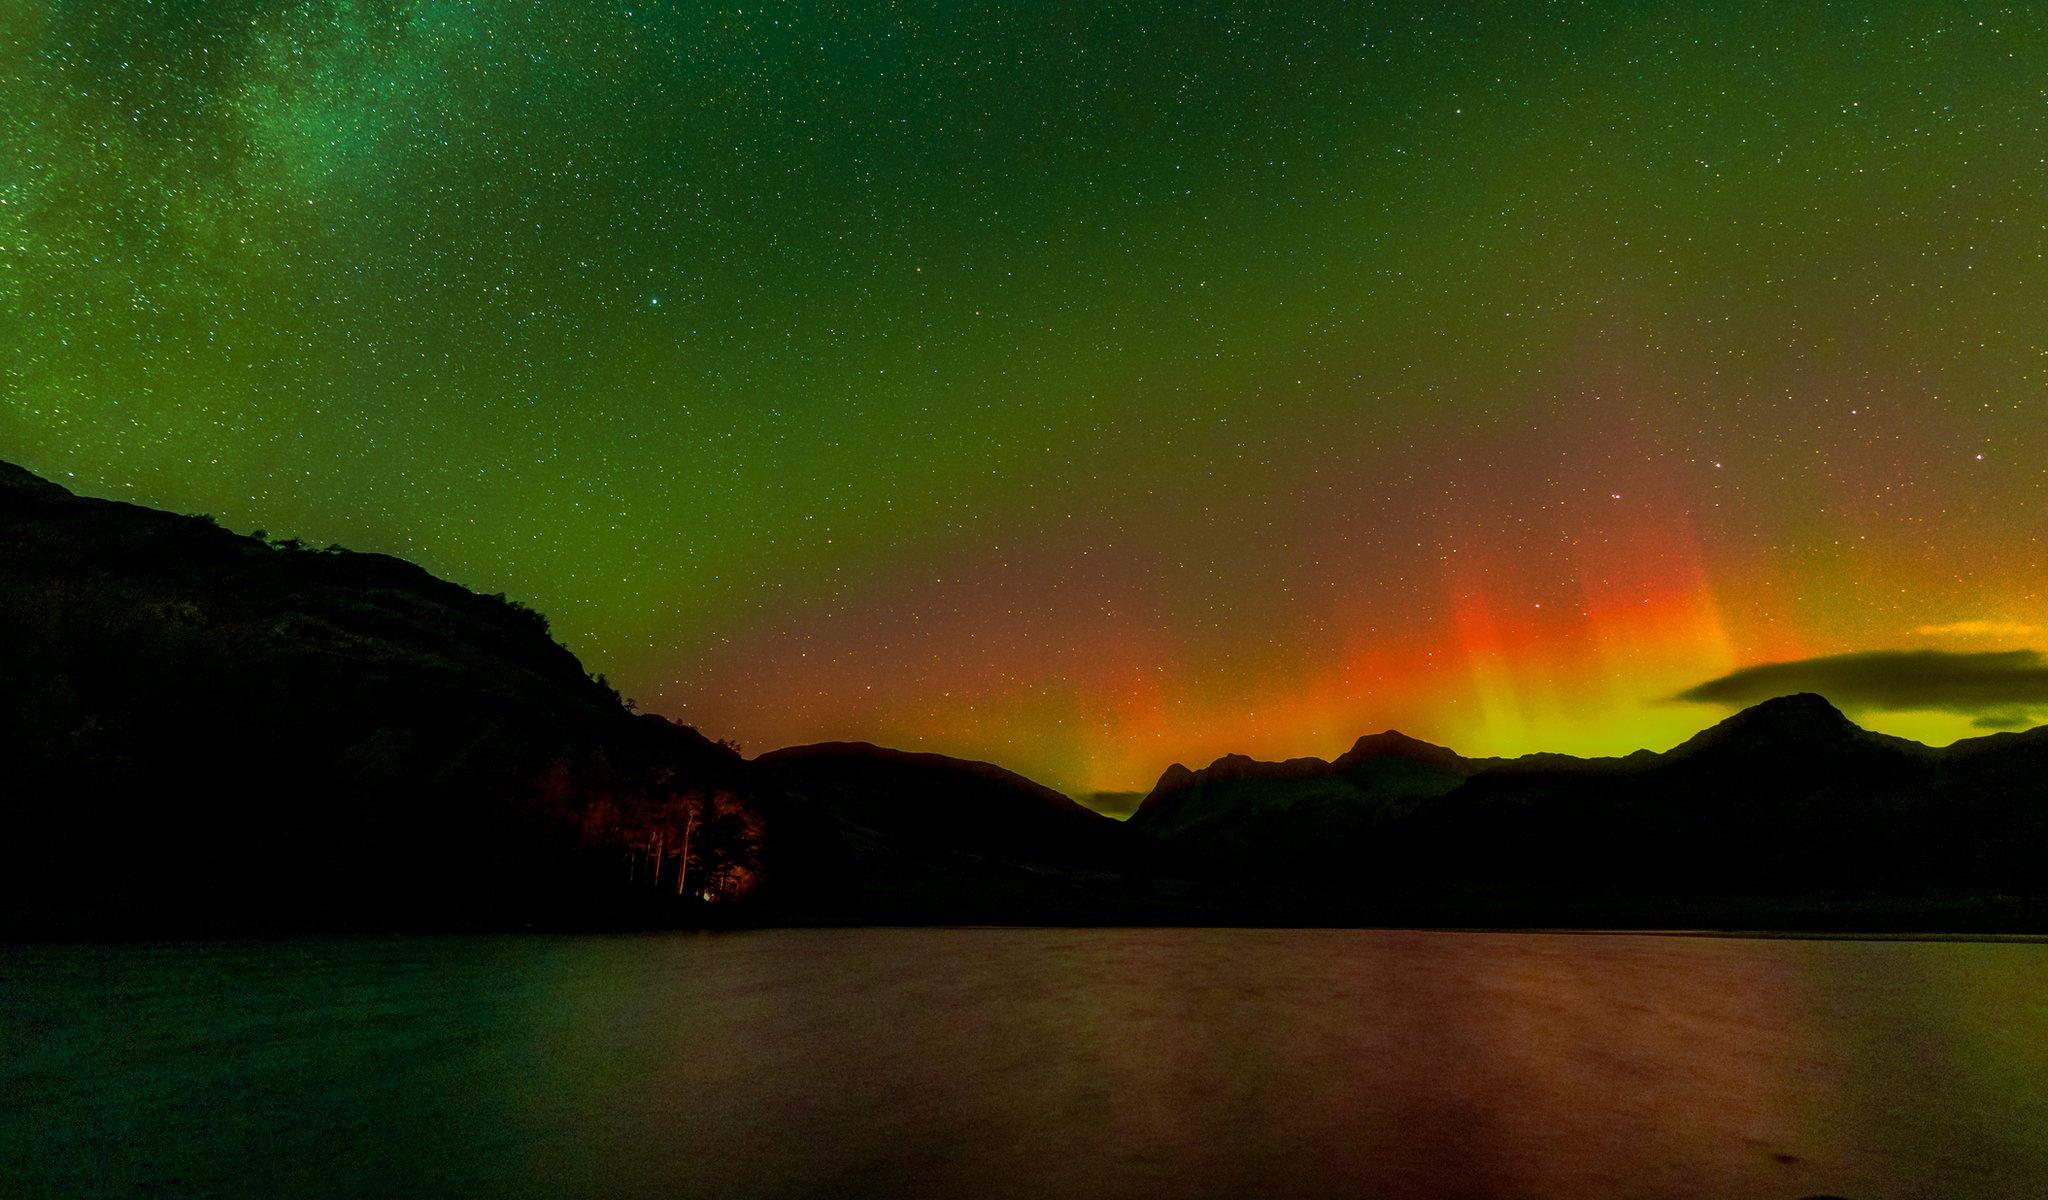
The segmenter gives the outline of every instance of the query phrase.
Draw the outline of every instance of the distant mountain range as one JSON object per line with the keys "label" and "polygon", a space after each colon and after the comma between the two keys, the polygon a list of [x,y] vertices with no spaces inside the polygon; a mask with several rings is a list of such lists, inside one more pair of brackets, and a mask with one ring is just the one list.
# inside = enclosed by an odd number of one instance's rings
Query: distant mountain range
{"label": "distant mountain range", "polygon": [[1196,771],[1176,764],[1120,823],[998,766],[847,742],[778,750],[750,761],[691,729],[631,710],[550,637],[541,616],[501,597],[478,596],[398,559],[233,534],[206,520],[84,497],[0,463],[0,930],[34,934],[250,929],[904,921],[1500,924],[2006,929],[2048,928],[2048,727],[1931,747],[1862,730],[1818,695],[1781,696],[1737,714],[1670,751],[1613,758],[1474,758],[1391,731],[1365,736],[1334,760],[1223,758]]}
{"label": "distant mountain range", "polygon": [[2048,887],[2048,728],[1976,738],[1939,749],[1862,730],[1819,695],[1774,698],[1736,714],[1667,752],[1595,760],[1543,753],[1515,759],[1474,759],[1391,731],[1365,737],[1337,759],[1264,763],[1230,756],[1200,771],[1170,768],[1130,822],[1168,850],[1205,868],[1351,896],[1456,898],[1481,908],[1597,904],[1621,910],[1632,896],[1680,906],[1717,897],[1912,897],[1966,893],[2032,895]]}

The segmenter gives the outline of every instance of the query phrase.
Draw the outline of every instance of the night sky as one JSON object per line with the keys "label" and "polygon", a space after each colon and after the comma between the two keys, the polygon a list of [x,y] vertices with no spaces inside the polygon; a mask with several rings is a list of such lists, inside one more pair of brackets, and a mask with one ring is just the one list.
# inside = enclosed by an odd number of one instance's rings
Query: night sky
{"label": "night sky", "polygon": [[[1077,793],[1144,788],[1172,760],[1337,753],[1357,734],[1393,726],[1476,753],[1662,749],[1770,687],[1821,686],[1871,727],[1939,741],[2047,716],[2048,517],[2048,7],[1954,3],[1441,5],[967,4],[349,3],[0,1],[0,454],[81,491],[218,516],[226,525],[405,555],[466,585],[542,608],[565,643],[632,698],[753,750],[832,737],[986,757]],[[1987,699],[1979,667],[2019,681]]]}

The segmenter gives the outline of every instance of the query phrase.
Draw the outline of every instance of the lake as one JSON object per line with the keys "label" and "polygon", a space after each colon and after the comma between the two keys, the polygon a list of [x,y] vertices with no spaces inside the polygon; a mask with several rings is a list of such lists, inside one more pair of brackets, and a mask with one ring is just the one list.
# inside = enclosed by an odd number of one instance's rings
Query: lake
{"label": "lake", "polygon": [[2048,1195],[2048,946],[2016,942],[1850,941],[1380,931],[877,929],[626,936],[499,936],[0,948],[0,1190],[10,1196],[449,1197],[1607,1197],[2011,1197]]}

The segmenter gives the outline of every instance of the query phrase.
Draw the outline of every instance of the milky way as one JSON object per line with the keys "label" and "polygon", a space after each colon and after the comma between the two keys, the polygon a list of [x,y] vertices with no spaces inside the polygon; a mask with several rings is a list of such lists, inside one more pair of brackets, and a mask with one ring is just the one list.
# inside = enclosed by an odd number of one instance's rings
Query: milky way
{"label": "milky way", "polygon": [[[1173,759],[1332,753],[1390,724],[1479,753],[1667,746],[1726,710],[1675,699],[1704,681],[1762,662],[1881,651],[2008,651],[2048,646],[2048,19],[2037,5],[996,5],[776,5],[169,2],[97,5],[10,0],[0,18],[0,453],[82,491],[215,515],[230,525],[391,552],[547,611],[563,641],[642,704],[756,748],[855,737],[989,758],[1077,791],[1141,787]],[[1971,730],[1970,712],[1890,708],[1863,714],[1874,726],[1942,741]]]}

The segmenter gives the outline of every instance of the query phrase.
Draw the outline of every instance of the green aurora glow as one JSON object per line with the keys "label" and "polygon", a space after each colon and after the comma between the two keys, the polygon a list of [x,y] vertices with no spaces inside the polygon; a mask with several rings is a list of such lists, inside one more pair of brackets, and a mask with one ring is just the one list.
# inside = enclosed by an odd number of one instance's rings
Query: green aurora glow
{"label": "green aurora glow", "polygon": [[[2047,643],[2048,9],[1974,4],[996,5],[310,3],[192,0],[116,6],[0,0],[0,453],[77,488],[411,558],[482,591],[507,591],[545,610],[568,645],[645,704],[750,746],[852,736],[991,758],[1073,789],[1142,787],[1173,758],[1336,752],[1356,733],[1397,724],[1475,752],[1666,745],[1718,714],[1668,697],[1755,661],[1883,649],[2017,649]],[[1966,714],[1890,712],[1878,727],[1953,738]]]}

